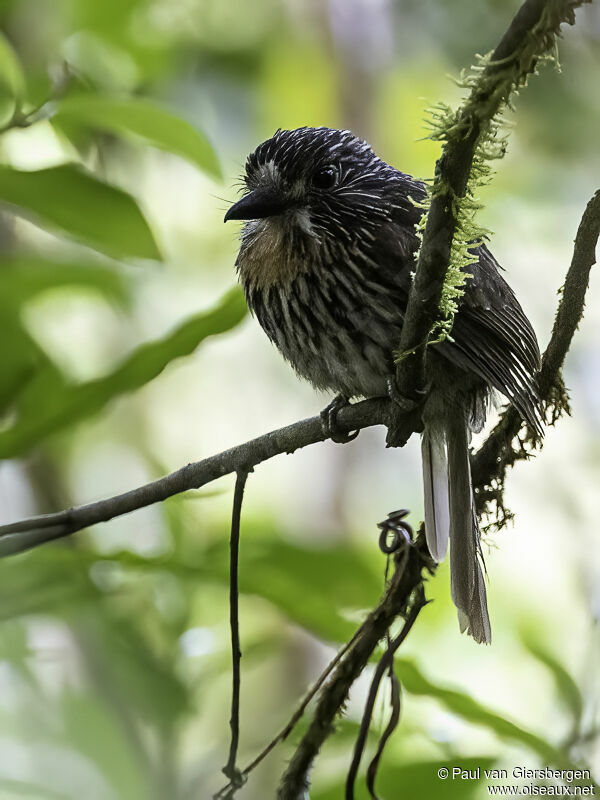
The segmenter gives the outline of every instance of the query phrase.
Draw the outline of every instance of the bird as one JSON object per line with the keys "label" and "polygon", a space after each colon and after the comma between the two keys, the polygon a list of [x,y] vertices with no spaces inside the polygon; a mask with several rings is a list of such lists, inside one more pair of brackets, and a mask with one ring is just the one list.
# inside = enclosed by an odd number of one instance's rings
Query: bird
{"label": "bird", "polygon": [[[369,144],[348,130],[306,126],[291,130],[278,130],[247,157],[242,182],[244,195],[228,209],[224,220],[243,220],[236,266],[249,308],[269,338],[300,377],[309,381],[315,388],[336,393],[325,417],[334,432],[335,412],[351,399],[388,396],[394,391],[395,361],[420,241],[417,231],[427,193],[425,184],[380,159]],[[450,544],[451,596],[458,610],[460,629],[479,642],[492,642],[479,523],[475,510],[469,459],[470,434],[482,430],[492,395],[499,391],[535,431],[541,431],[542,408],[537,385],[540,354],[535,332],[511,288],[501,275],[501,268],[484,242],[474,242],[467,277],[449,338],[427,349],[426,383],[422,404],[422,450],[425,536],[433,560],[442,561]]]}

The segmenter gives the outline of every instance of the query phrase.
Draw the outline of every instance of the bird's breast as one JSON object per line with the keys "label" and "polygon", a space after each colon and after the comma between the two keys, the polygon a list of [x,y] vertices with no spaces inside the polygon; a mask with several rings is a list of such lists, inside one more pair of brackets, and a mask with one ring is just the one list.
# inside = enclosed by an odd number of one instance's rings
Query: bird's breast
{"label": "bird's breast", "polygon": [[270,339],[301,376],[309,380],[315,387],[340,392],[348,396],[367,396],[385,393],[385,380],[393,365],[392,351],[399,338],[401,316],[398,312],[397,300],[384,291],[375,292],[373,286],[366,287],[350,275],[343,276],[340,268],[331,266],[326,272],[311,270],[302,273],[288,284],[275,283],[265,289],[245,285],[248,304]]}

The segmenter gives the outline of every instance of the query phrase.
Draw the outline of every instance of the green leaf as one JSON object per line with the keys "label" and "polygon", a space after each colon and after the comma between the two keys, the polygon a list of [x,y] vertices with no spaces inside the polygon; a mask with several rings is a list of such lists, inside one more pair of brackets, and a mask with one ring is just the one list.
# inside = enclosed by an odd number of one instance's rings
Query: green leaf
{"label": "green leaf", "polygon": [[26,395],[33,395],[31,399],[35,407],[39,406],[39,400],[46,395],[48,381],[64,383],[59,370],[33,338],[23,325],[20,311],[23,304],[45,290],[74,286],[99,292],[108,299],[124,304],[129,300],[129,292],[121,274],[111,267],[93,263],[55,261],[34,256],[4,258],[0,272],[0,320],[4,342],[3,356],[0,360],[0,414],[18,401],[20,407],[27,402]]}
{"label": "green leaf", "polygon": [[105,253],[118,257],[160,259],[160,254],[150,229],[135,200],[124,191],[101,181],[75,164],[66,164],[36,171],[22,171],[6,166],[0,166],[0,201],[11,204],[44,226],[58,228],[77,239]]}
{"label": "green leaf", "polygon": [[165,338],[142,345],[111,373],[100,378],[77,385],[62,386],[58,383],[49,386],[44,396],[44,403],[30,408],[7,430],[0,432],[0,458],[8,458],[24,452],[47,436],[99,412],[113,398],[141,387],[157,376],[174,360],[192,353],[205,338],[230,330],[242,320],[246,312],[245,300],[241,291],[237,287],[227,294],[215,308],[192,317]]}
{"label": "green leaf", "polygon": [[[67,548],[47,547],[43,551],[30,553],[10,559],[0,559],[0,622],[16,619],[30,615],[53,614],[58,616],[67,615],[75,610],[79,613],[89,603],[96,607],[101,593],[81,570],[73,569],[74,559],[67,554]],[[69,581],[65,580],[65,574],[69,574]]]}
{"label": "green leaf", "polygon": [[112,693],[128,706],[130,713],[134,711],[148,723],[164,734],[176,725],[179,718],[190,712],[191,703],[185,684],[179,677],[169,654],[159,653],[159,648],[155,645],[151,647],[148,635],[142,633],[143,620],[128,620],[125,614],[118,615],[111,610],[114,606],[106,604],[101,613],[88,607],[80,622],[86,632],[88,644],[88,657],[94,661],[96,667],[112,684]]}
{"label": "green leaf", "polygon": [[20,63],[12,46],[4,34],[0,33],[0,124],[9,122],[13,115],[20,107],[25,88],[25,80]]}
{"label": "green leaf", "polygon": [[[342,642],[352,636],[359,623],[348,619],[344,612],[369,609],[376,603],[383,590],[383,563],[379,574],[376,562],[372,561],[365,549],[350,545],[317,547],[299,546],[281,539],[276,534],[252,536],[248,522],[244,522],[244,536],[240,553],[240,590],[245,593],[258,595],[272,603],[290,619],[326,641]],[[225,583],[229,580],[228,544],[225,539],[205,551],[202,559],[208,577],[215,577]]]}
{"label": "green leaf", "polygon": [[530,636],[524,634],[521,639],[529,652],[551,672],[554,679],[557,691],[560,698],[573,715],[573,721],[575,729],[579,728],[583,714],[584,702],[581,692],[576,682],[566,669],[544,645]]}
{"label": "green leaf", "polygon": [[123,276],[113,267],[91,262],[61,261],[35,256],[3,258],[0,274],[0,313],[4,314],[4,309],[8,307],[17,308],[29,299],[46,290],[72,286],[97,291],[110,299],[125,304],[129,296]]}
{"label": "green leaf", "polygon": [[[484,770],[492,768],[496,760],[488,756],[472,757],[461,757],[450,761],[420,761],[396,765],[388,763],[381,766],[376,783],[377,792],[381,798],[405,798],[410,799],[431,797],[437,800],[468,800],[479,795],[481,782],[486,780]],[[311,790],[311,800],[339,800],[344,797],[345,779],[323,790]],[[462,780],[458,778],[452,779],[452,769],[458,766],[464,770],[469,770],[473,775],[479,767],[481,777]],[[359,776],[356,786],[356,800],[368,800],[368,794]],[[446,779],[438,778],[439,769],[447,769],[451,775]]]}
{"label": "green leaf", "polygon": [[131,135],[141,138],[153,146],[177,155],[193,163],[203,170],[220,179],[222,174],[215,152],[203,133],[184,120],[162,107],[150,101],[135,97],[114,97],[105,95],[85,93],[68,97],[60,102],[56,119],[60,126],[63,120],[72,121],[116,134]]}
{"label": "green leaf", "polygon": [[100,694],[84,693],[64,688],[59,698],[63,736],[67,744],[97,767],[100,773],[113,787],[115,797],[125,797],[131,800],[143,800],[148,797],[154,776],[147,772],[152,762],[141,749],[136,735],[127,719],[128,711],[126,705],[121,716]]}
{"label": "green leaf", "polygon": [[33,800],[70,800],[67,794],[53,790],[47,786],[27,781],[23,781],[7,777],[0,776],[0,797],[5,798],[30,798]]}
{"label": "green leaf", "polygon": [[450,711],[467,721],[487,728],[501,738],[518,742],[539,755],[545,763],[564,764],[566,760],[562,753],[550,743],[533,733],[517,725],[485,707],[463,692],[439,686],[429,681],[412,661],[397,659],[396,663],[398,675],[405,689],[412,694],[429,696],[435,698]]}
{"label": "green leaf", "polygon": [[[383,590],[383,562],[373,559],[365,548],[350,544],[313,547],[295,545],[279,538],[276,532],[268,530],[268,524],[260,524],[260,533],[253,532],[251,522],[244,520],[240,559],[240,589],[242,593],[260,596],[269,601],[291,620],[328,642],[345,642],[355,631],[360,621],[348,619],[347,612],[365,612],[376,603]],[[198,547],[192,554],[187,546],[183,555],[173,553],[167,557],[149,558],[126,551],[111,554],[110,559],[128,569],[146,571],[168,571],[179,578],[196,584],[202,580],[210,580],[227,585],[229,580],[229,550],[227,537],[224,530],[222,538],[207,547]]]}
{"label": "green leaf", "polygon": [[0,360],[0,414],[4,412],[11,404],[14,399],[43,366],[48,361],[47,357],[25,329],[22,324],[17,308],[5,306],[0,308],[3,346],[3,354]]}

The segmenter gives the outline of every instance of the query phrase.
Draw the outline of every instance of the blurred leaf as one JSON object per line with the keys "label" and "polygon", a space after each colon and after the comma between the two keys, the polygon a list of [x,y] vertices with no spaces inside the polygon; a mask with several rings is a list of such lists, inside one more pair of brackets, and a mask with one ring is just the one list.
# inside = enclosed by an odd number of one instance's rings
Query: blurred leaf
{"label": "blurred leaf", "polygon": [[450,711],[467,721],[487,728],[501,738],[519,742],[541,756],[545,764],[565,764],[566,760],[562,753],[550,743],[533,733],[517,725],[485,707],[463,692],[438,686],[427,679],[413,662],[397,658],[396,662],[397,672],[404,688],[412,694],[429,696],[435,698]]}
{"label": "blurred leaf", "polygon": [[24,621],[19,618],[2,621],[0,629],[0,662],[8,662],[22,680],[32,687],[36,687],[37,681],[32,665],[32,659],[33,653],[29,643],[28,632]]}
{"label": "blurred leaf", "polygon": [[[272,536],[243,537],[240,553],[240,590],[245,593],[254,594],[264,598],[281,610],[290,619],[326,641],[344,641],[354,633],[358,623],[349,620],[342,612],[369,609],[376,603],[383,590],[383,569],[380,577],[364,549],[349,544],[319,547],[299,546],[282,540],[274,532]],[[209,576],[217,577],[224,582],[229,581],[228,543],[224,540],[209,548],[203,555],[204,568]]]}
{"label": "blurred leaf", "polygon": [[0,274],[0,313],[4,313],[4,306],[9,305],[16,308],[32,297],[45,290],[69,286],[75,286],[96,290],[107,297],[120,303],[125,303],[129,295],[122,275],[113,268],[96,263],[87,263],[52,260],[35,256],[3,258]]}
{"label": "blurred leaf", "polygon": [[[359,623],[348,619],[343,612],[357,612],[369,609],[376,603],[383,589],[383,570],[380,576],[377,564],[364,549],[347,543],[343,546],[303,547],[286,542],[274,534],[243,537],[240,554],[240,592],[261,596],[277,607],[290,619],[326,641],[344,641],[352,635]],[[196,583],[204,578],[227,584],[229,579],[229,555],[227,538],[224,534],[221,540],[198,552],[148,558],[128,551],[111,554],[109,559],[127,568],[145,570],[167,570],[178,577]],[[244,523],[245,532],[249,534],[248,525]]]}
{"label": "blurred leaf", "polygon": [[112,713],[102,698],[90,693],[86,694],[65,689],[60,697],[61,720],[64,726],[64,733],[67,743],[98,767],[102,776],[111,783],[117,797],[129,800],[146,800],[150,795],[153,775],[147,771],[150,764],[139,749],[135,733]]}
{"label": "blurred leaf", "polygon": [[31,656],[31,650],[28,644],[26,631],[22,623],[17,620],[10,620],[3,623],[2,628],[2,635],[0,638],[0,661],[8,660],[16,664],[19,664]]}
{"label": "blurred leaf", "polygon": [[[399,798],[415,799],[431,797],[437,800],[466,800],[479,795],[481,782],[485,780],[484,770],[493,768],[496,759],[487,756],[473,757],[462,757],[449,761],[420,761],[398,765],[382,764],[379,771],[376,786],[379,796],[388,800]],[[338,783],[323,790],[311,789],[311,800],[339,800],[344,796],[345,778]],[[452,775],[452,769],[459,765],[462,770],[480,770],[481,777],[465,780],[448,778],[444,780],[438,777],[438,770],[445,767]],[[356,800],[368,800],[369,796],[360,779],[356,783]]]}
{"label": "blurred leaf", "polygon": [[0,165],[0,200],[15,206],[34,217],[40,224],[59,228],[70,235],[99,250],[118,257],[160,259],[160,254],[148,225],[134,199],[124,191],[101,181],[75,164],[65,164],[59,166],[33,171],[23,171]]}
{"label": "blurred leaf", "polygon": [[64,374],[56,364],[43,353],[35,373],[29,377],[13,400],[13,405],[16,419],[37,415],[40,405],[40,399],[64,393],[70,385]]}
{"label": "blurred leaf", "polygon": [[[71,608],[82,609],[88,602],[95,602],[101,595],[84,571],[85,567],[76,563],[65,546],[49,546],[40,551],[23,554],[10,559],[0,559],[0,621],[12,620],[29,615],[52,614],[63,617]],[[70,577],[65,581],[65,573]]]}
{"label": "blurred leaf", "polygon": [[532,637],[525,634],[521,637],[524,645],[534,657],[544,665],[552,673],[558,694],[565,705],[571,712],[573,716],[574,727],[577,729],[580,725],[583,714],[584,701],[580,690],[574,679],[567,670],[543,644]]}
{"label": "blurred leaf", "polygon": [[163,732],[190,708],[187,692],[168,659],[157,656],[139,628],[147,619],[128,618],[120,611],[115,613],[111,595],[99,591],[90,578],[90,568],[103,560],[89,550],[60,545],[23,555],[9,561],[0,560],[0,590],[1,618],[11,622],[2,624],[4,646],[1,653],[6,657],[10,651],[15,664],[29,655],[26,639],[17,635],[21,630],[14,621],[22,616],[55,614],[69,623],[85,657],[91,677],[114,701],[136,709],[140,716]]}
{"label": "blurred leaf", "polygon": [[0,271],[0,318],[4,342],[3,357],[0,361],[0,413],[18,401],[22,411],[30,400],[37,408],[40,396],[44,396],[50,384],[64,386],[64,379],[56,366],[30,335],[22,322],[20,312],[24,303],[45,290],[76,286],[99,292],[105,297],[124,306],[129,299],[129,291],[122,275],[113,268],[96,262],[74,262],[49,260],[38,256],[4,257]]}
{"label": "blurred leaf", "polygon": [[62,120],[73,121],[116,134],[134,135],[143,139],[153,146],[180,156],[195,164],[203,170],[220,179],[222,175],[217,158],[212,147],[204,135],[186,121],[151,101],[135,97],[113,97],[105,95],[85,93],[71,96],[61,101],[58,107],[57,121],[60,126]]}
{"label": "blurred leaf", "polygon": [[2,357],[0,361],[0,414],[4,413],[24,387],[35,375],[45,362],[47,358],[36,343],[24,328],[18,313],[18,308],[9,308],[3,307],[0,312],[2,330],[3,348]]}
{"label": "blurred leaf", "polygon": [[25,87],[25,79],[17,56],[12,46],[4,34],[0,32],[0,124],[9,122],[14,113],[20,106]]}
{"label": "blurred leaf", "polygon": [[88,607],[81,617],[74,616],[74,627],[85,650],[89,668],[93,673],[95,681],[102,686],[118,704],[127,704],[130,714],[133,710],[146,722],[154,726],[166,735],[177,722],[178,718],[190,711],[191,705],[185,685],[178,677],[173,665],[168,658],[159,657],[142,633],[140,626],[145,620],[128,619],[123,613],[114,613],[113,607],[106,601],[101,608],[92,609]]}
{"label": "blurred leaf", "polygon": [[97,413],[113,398],[141,387],[160,374],[172,361],[192,353],[205,338],[230,330],[242,320],[246,313],[246,306],[242,292],[237,288],[227,293],[215,308],[192,317],[164,338],[142,345],[112,372],[103,377],[77,385],[58,385],[47,387],[42,405],[35,404],[19,417],[13,425],[0,433],[0,458],[9,458],[25,451],[47,436],[90,416]]}
{"label": "blurred leaf", "polygon": [[32,798],[32,800],[69,800],[69,795],[54,790],[41,784],[18,780],[7,777],[0,777],[0,797],[3,800],[16,800],[16,798]]}

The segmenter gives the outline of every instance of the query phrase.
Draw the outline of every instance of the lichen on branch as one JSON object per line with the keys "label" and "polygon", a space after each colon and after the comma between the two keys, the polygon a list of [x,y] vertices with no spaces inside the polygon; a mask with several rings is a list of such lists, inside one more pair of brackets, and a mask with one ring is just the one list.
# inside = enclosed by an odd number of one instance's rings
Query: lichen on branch
{"label": "lichen on branch", "polygon": [[554,57],[561,23],[573,24],[575,8],[592,0],[526,0],[515,16],[498,46],[491,55],[481,58],[470,72],[461,76],[460,82],[470,93],[456,112],[444,106],[437,106],[433,111],[429,136],[445,143],[438,162],[420,228],[422,240],[398,350],[397,381],[402,392],[409,394],[424,383],[426,345],[448,336],[467,275],[468,265],[474,261],[468,251],[486,233],[477,227],[475,217],[478,207],[476,190],[492,176],[490,161],[503,154],[506,138],[501,115],[511,108],[512,97],[537,70],[540,64]]}

